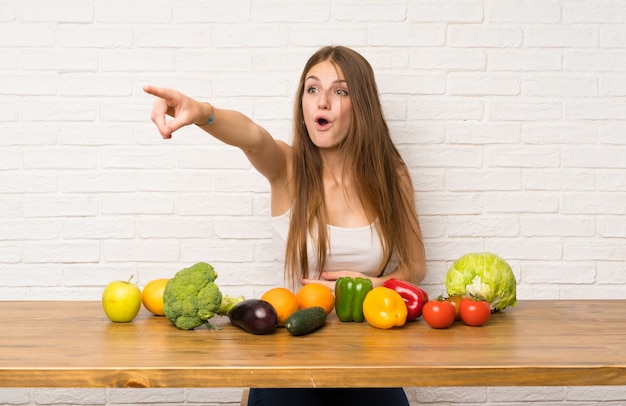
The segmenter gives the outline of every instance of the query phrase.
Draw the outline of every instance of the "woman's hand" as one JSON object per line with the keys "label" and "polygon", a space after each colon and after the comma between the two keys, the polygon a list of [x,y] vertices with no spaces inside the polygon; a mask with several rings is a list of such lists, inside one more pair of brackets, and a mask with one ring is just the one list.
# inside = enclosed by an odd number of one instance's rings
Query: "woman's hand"
{"label": "woman's hand", "polygon": [[[201,122],[206,122],[208,117],[211,113],[205,110],[213,108],[206,103],[199,102],[173,89],[146,86],[142,89],[147,93],[157,97],[154,103],[151,113],[151,119],[156,125],[162,137],[165,139],[171,138],[173,132],[184,126]],[[167,122],[166,116],[174,117],[171,121]]]}
{"label": "woman's hand", "polygon": [[302,279],[301,282],[304,285],[311,283],[321,284],[330,288],[334,293],[335,284],[337,279],[341,277],[358,277],[367,278],[371,280],[374,287],[382,285],[383,281],[375,277],[371,277],[359,272],[345,270],[343,271],[337,271],[329,272],[325,271],[320,274],[320,279]]}

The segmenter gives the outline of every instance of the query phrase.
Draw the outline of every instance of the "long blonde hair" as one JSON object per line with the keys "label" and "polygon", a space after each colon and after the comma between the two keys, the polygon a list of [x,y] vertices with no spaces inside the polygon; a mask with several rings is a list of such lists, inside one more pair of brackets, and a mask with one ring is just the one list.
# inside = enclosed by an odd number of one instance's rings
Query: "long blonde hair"
{"label": "long blonde hair", "polygon": [[352,125],[341,147],[345,153],[344,176],[351,176],[367,217],[377,227],[383,248],[383,259],[379,269],[381,275],[394,253],[400,265],[409,265],[411,256],[406,237],[408,231],[412,231],[420,235],[419,230],[408,230],[415,222],[408,219],[414,205],[412,192],[409,197],[401,187],[399,174],[409,173],[392,140],[383,114],[373,70],[368,61],[356,51],[340,46],[329,46],[320,49],[310,57],[303,70],[295,100],[294,115],[293,166],[295,190],[295,199],[293,203],[285,259],[286,274],[292,285],[299,279],[313,276],[308,268],[307,240],[312,236],[317,236],[314,244],[318,267],[314,275],[318,277],[325,264],[328,248],[327,217],[324,198],[323,167],[320,151],[311,141],[304,123],[302,100],[306,76],[312,67],[320,62],[329,61],[341,70],[346,80],[352,105]]}

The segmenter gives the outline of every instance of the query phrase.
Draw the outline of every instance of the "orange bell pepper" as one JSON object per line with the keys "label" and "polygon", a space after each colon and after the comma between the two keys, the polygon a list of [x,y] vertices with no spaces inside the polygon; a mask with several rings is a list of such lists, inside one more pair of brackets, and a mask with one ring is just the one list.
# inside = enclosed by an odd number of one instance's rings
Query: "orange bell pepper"
{"label": "orange bell pepper", "polygon": [[381,286],[373,289],[366,296],[363,303],[363,314],[368,323],[374,327],[382,329],[389,329],[393,327],[398,327],[402,326],[406,323],[407,315],[407,307],[401,295],[393,289]]}

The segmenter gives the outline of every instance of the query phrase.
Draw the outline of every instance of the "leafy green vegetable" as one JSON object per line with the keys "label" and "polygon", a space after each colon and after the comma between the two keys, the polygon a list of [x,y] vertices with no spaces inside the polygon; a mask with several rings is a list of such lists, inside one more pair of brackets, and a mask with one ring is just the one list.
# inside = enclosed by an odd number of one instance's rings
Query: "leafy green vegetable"
{"label": "leafy green vegetable", "polygon": [[178,271],[175,276],[167,282],[163,295],[165,316],[178,328],[184,330],[190,330],[204,324],[208,327],[214,327],[207,321],[216,315],[227,315],[229,309],[235,304],[244,300],[243,296],[235,297],[223,296],[218,286],[214,282],[218,275],[210,264],[199,262],[190,267]]}
{"label": "leafy green vegetable", "polygon": [[483,252],[466,254],[452,264],[445,277],[445,285],[448,295],[468,295],[480,298],[489,302],[492,310],[499,311],[516,304],[516,280],[511,268],[507,262],[493,253]]}

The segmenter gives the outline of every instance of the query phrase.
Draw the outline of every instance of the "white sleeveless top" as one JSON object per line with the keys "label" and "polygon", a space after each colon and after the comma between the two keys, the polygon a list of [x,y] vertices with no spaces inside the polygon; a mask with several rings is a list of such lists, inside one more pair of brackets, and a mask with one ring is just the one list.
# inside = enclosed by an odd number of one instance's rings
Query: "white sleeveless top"
{"label": "white sleeveless top", "polygon": [[[346,228],[328,225],[329,248],[324,270],[328,272],[344,270],[360,272],[368,276],[375,277],[379,276],[378,269],[383,258],[383,250],[376,227],[372,225],[353,228]],[[273,229],[276,258],[283,270],[286,251],[286,240],[288,235],[290,222],[290,209],[282,215],[271,217],[271,224]],[[317,269],[317,258],[314,247],[309,240],[308,249],[309,270],[313,272]],[[391,260],[385,272],[392,270],[395,266]]]}

